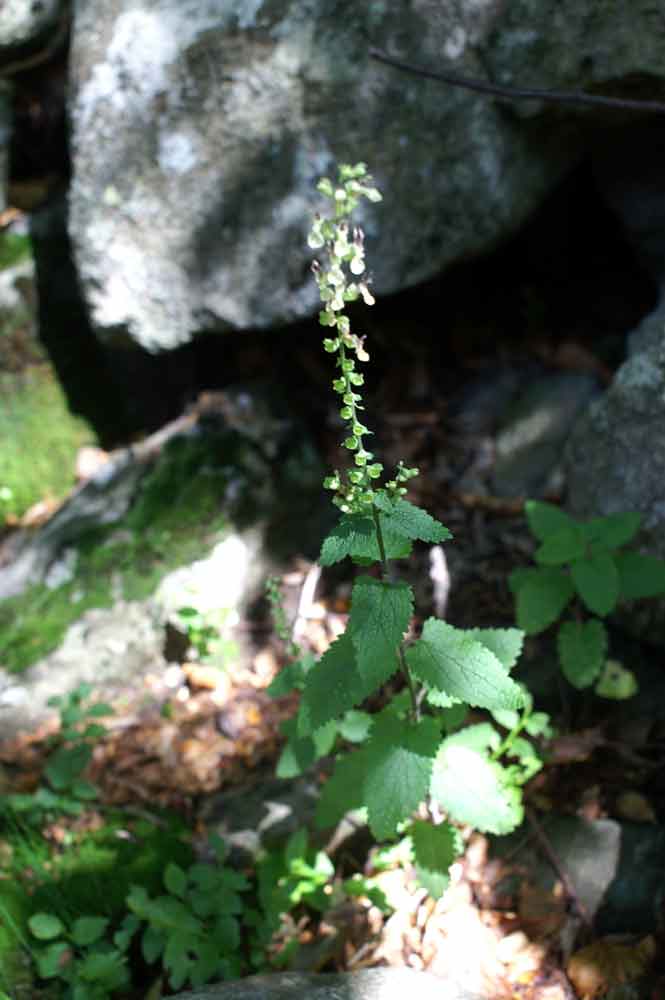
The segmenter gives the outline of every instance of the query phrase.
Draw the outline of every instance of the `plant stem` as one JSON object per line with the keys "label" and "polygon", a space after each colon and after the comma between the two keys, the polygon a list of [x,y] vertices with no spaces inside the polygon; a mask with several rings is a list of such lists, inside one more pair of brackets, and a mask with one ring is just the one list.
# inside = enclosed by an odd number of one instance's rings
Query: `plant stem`
{"label": "plant stem", "polygon": [[[397,652],[401,670],[406,681],[411,701],[411,717],[414,722],[418,722],[420,718],[420,708],[414,682],[406,661],[403,641],[400,641]],[[385,582],[390,582],[390,566],[386,554],[379,514],[376,506],[372,504],[372,511],[382,568],[382,575]]]}

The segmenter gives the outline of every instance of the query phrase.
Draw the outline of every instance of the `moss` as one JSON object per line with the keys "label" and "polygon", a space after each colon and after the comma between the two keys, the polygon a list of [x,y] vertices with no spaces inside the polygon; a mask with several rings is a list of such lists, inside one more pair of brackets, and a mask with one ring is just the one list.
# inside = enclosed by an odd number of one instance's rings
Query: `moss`
{"label": "moss", "polygon": [[80,446],[94,441],[94,434],[85,422],[71,415],[62,392],[48,365],[34,365],[22,372],[0,374],[0,513],[0,517],[10,515],[19,516],[33,504],[47,496],[64,497],[75,481],[75,456]]}
{"label": "moss", "polygon": [[[229,485],[241,483],[240,496],[246,495],[242,485],[249,487],[247,479],[231,461],[240,459],[233,448],[224,450],[224,465],[211,459],[209,443],[186,440],[184,444],[173,442],[145,480],[135,503],[122,522],[86,534],[77,545],[79,555],[74,579],[52,591],[43,585],[34,586],[18,596],[0,603],[0,664],[11,672],[21,671],[56,648],[68,627],[88,609],[110,607],[120,595],[128,600],[144,600],[153,593],[164,575],[205,555],[229,529],[226,499]],[[251,503],[243,501],[245,515],[252,507]]]}
{"label": "moss", "polygon": [[26,235],[22,235],[17,233],[5,232],[0,234],[0,271],[14,266],[26,260],[31,256],[32,250],[30,238]]}

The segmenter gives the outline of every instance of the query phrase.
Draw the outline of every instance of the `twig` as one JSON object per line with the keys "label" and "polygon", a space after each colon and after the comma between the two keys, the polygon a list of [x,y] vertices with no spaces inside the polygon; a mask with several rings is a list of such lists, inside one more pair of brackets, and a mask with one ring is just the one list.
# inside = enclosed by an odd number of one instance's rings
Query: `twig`
{"label": "twig", "polygon": [[613,109],[637,111],[649,113],[665,114],[665,103],[654,101],[645,101],[602,96],[579,92],[505,86],[477,79],[444,72],[431,70],[399,60],[376,48],[370,48],[369,57],[405,72],[470,90],[480,94],[502,100],[536,100],[559,104],[583,106],[593,106]]}

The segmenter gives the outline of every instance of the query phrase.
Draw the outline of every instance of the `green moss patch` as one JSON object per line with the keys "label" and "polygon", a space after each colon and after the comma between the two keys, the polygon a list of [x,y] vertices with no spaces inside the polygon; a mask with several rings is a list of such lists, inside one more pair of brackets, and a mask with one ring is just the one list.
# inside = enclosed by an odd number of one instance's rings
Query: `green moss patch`
{"label": "green moss patch", "polygon": [[85,534],[78,544],[78,562],[73,580],[51,591],[44,585],[35,586],[16,597],[0,603],[0,666],[16,673],[57,648],[67,628],[88,609],[110,607],[120,597],[129,600],[143,600],[153,594],[164,575],[207,554],[229,530],[228,495],[231,489],[246,518],[256,511],[255,477],[262,469],[250,467],[254,456],[240,453],[240,435],[225,435],[219,450],[210,447],[210,441],[195,439],[177,440],[167,447],[152,471],[145,478],[133,507],[120,523]]}
{"label": "green moss patch", "polygon": [[48,496],[60,498],[65,496],[75,482],[75,462],[77,451],[82,445],[94,442],[94,434],[86,423],[69,412],[64,395],[48,365],[34,365],[20,373],[0,373],[0,519],[9,515],[20,516],[33,504]]}

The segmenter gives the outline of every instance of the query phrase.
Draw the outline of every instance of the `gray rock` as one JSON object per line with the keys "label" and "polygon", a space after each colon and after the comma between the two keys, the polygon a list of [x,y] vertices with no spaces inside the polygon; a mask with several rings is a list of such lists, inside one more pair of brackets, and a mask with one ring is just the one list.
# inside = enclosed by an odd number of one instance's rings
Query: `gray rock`
{"label": "gray rock", "polygon": [[[602,397],[593,401],[574,427],[569,439],[564,458],[567,487],[567,508],[576,516],[588,518],[626,511],[639,511],[644,517],[634,546],[649,554],[665,559],[665,437],[662,432],[665,420],[665,304],[645,319],[632,338],[632,353],[618,371],[612,384]],[[624,621],[646,638],[661,642],[665,640],[665,606],[661,600],[651,600],[635,606],[639,622],[632,612]]]}
{"label": "gray rock", "polygon": [[652,932],[660,926],[665,905],[665,832],[660,827],[644,823],[621,822],[620,827],[621,852],[617,874],[610,887],[597,917],[597,927],[600,934],[624,933],[643,934]]}
{"label": "gray rock", "polygon": [[402,1000],[405,995],[410,993],[422,1000],[483,1000],[478,996],[432,975],[403,968],[376,968],[347,974],[281,973],[254,976],[230,982],[210,985],[196,991],[176,994],[172,1000],[294,1000],[299,997],[308,1000]]}
{"label": "gray rock", "polygon": [[207,798],[202,808],[201,819],[241,856],[255,859],[261,849],[270,847],[285,841],[290,835],[300,829],[311,827],[321,788],[310,773],[293,779],[279,780],[271,774],[260,779],[249,788],[225,790]]}
{"label": "gray rock", "polygon": [[[577,817],[549,815],[542,822],[544,832],[554,853],[570,880],[589,917],[593,919],[615,877],[618,868],[621,840],[621,827],[617,822],[607,819],[591,821]],[[524,843],[524,832],[522,831],[495,842],[495,851],[502,856],[508,854],[526,865],[538,884],[549,890],[557,880],[557,875],[548,860],[543,856],[534,838]]]}
{"label": "gray rock", "polygon": [[53,695],[61,695],[82,683],[91,683],[97,696],[112,698],[141,690],[147,673],[158,675],[167,668],[163,654],[164,632],[154,608],[147,602],[120,602],[110,609],[96,609],[88,611],[68,629],[63,643],[51,654],[17,677],[0,670],[0,740],[11,739],[21,731],[29,731],[57,713],[46,704]]}
{"label": "gray rock", "polygon": [[19,48],[40,38],[56,25],[66,8],[65,0],[8,0],[4,0],[0,12],[0,56],[14,49]]}
{"label": "gray rock", "polygon": [[598,3],[596,31],[612,45],[613,59],[596,62],[589,74],[576,56],[574,73],[569,56],[588,45],[586,27],[572,2],[548,17],[530,3],[514,4],[531,28],[516,28],[504,5],[443,5],[437,2],[349,4],[344,13],[313,0],[203,4],[195,0],[148,0],[139,8],[130,0],[80,0],[75,4],[70,95],[74,179],[71,192],[71,230],[82,287],[97,335],[105,343],[133,341],[152,351],[171,349],[202,331],[266,327],[304,317],[318,307],[305,238],[314,206],[314,183],[338,161],[366,159],[386,199],[384,206],[366,205],[362,219],[376,288],[381,295],[431,277],[449,263],[487,249],[516,229],[574,161],[580,149],[569,130],[532,128],[492,101],[399,72],[368,58],[370,44],[468,75],[484,76],[493,62],[493,75],[537,79],[540,85],[599,83],[640,67],[659,75],[665,60],[649,31],[644,50],[631,42],[629,54],[614,45],[615,33],[641,39],[639,13],[622,23],[613,9]]}
{"label": "gray rock", "polygon": [[555,478],[560,471],[560,465],[566,440],[578,414],[599,389],[597,382],[591,377],[583,374],[556,374],[544,376],[531,383],[510,408],[496,439],[496,458],[493,476],[493,489],[498,496],[541,496],[558,483]]}

